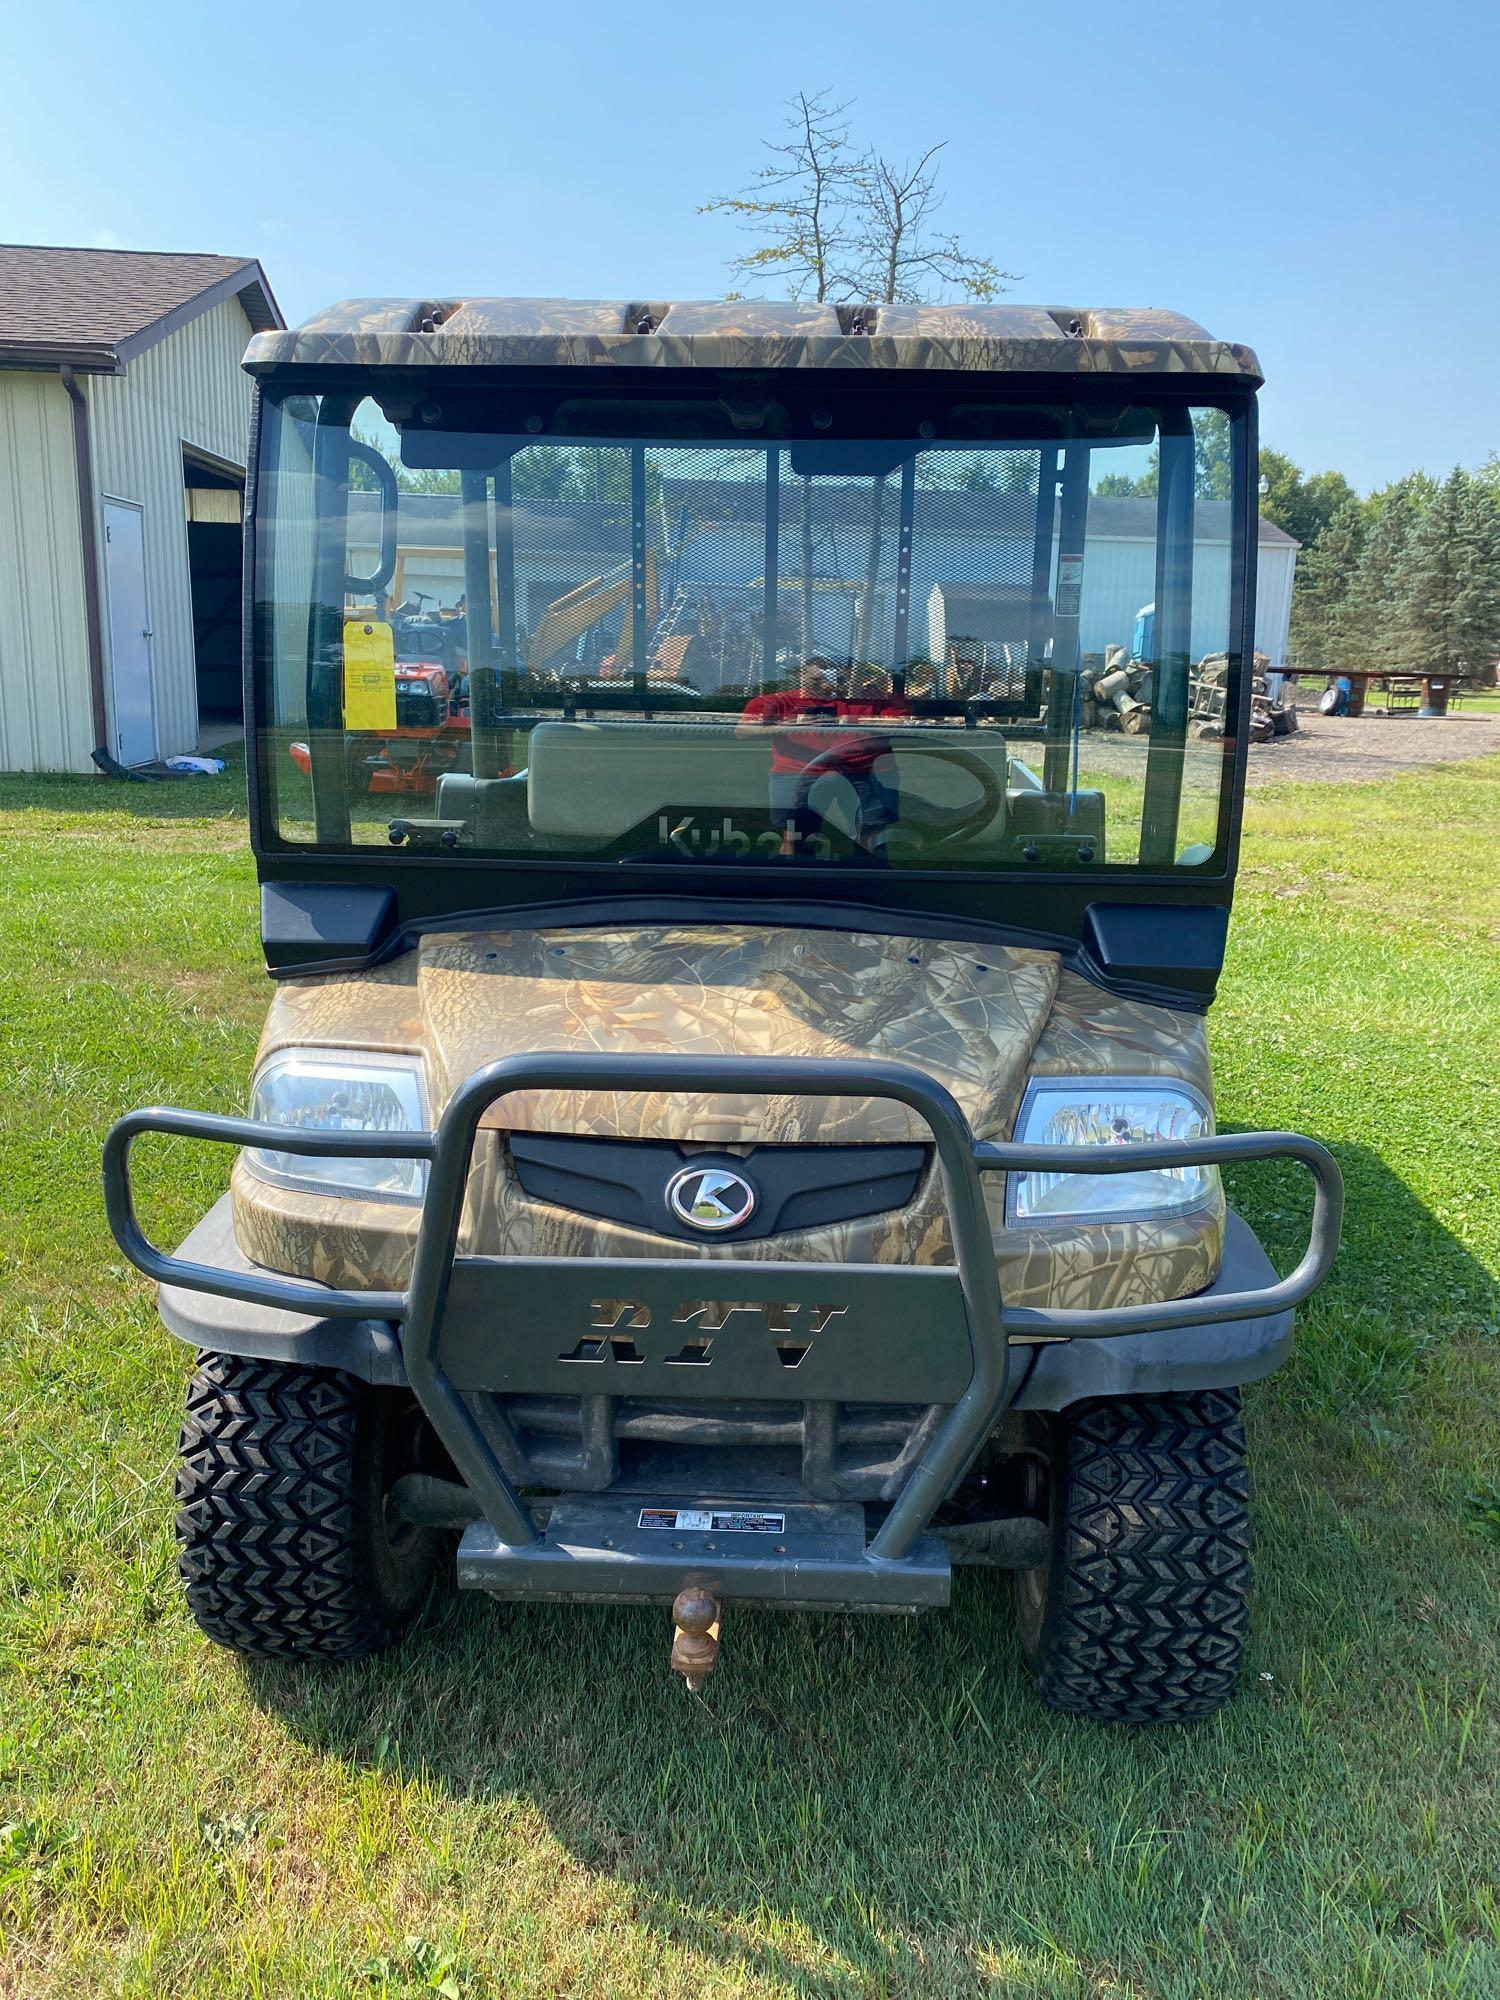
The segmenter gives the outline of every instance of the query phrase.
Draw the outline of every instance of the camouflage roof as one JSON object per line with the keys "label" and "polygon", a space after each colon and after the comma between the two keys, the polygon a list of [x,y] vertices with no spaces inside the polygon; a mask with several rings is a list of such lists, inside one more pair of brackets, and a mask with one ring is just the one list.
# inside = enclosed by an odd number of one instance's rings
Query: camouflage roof
{"label": "camouflage roof", "polygon": [[886,369],[1048,375],[1136,374],[1153,377],[1193,374],[1259,381],[1262,373],[1252,349],[1215,339],[1190,318],[1160,309],[1043,307],[1012,304],[929,306],[862,306],[766,301],[668,302],[491,299],[362,299],[331,306],[294,329],[259,334],[248,346],[245,365],[254,373],[284,364],[380,366],[567,366]]}

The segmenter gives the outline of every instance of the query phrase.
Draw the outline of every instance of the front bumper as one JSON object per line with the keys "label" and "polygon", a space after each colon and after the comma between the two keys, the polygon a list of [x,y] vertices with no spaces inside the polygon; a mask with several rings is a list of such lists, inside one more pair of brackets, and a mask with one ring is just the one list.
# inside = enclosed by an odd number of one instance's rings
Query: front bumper
{"label": "front bumper", "polygon": [[[408,1383],[484,1515],[465,1539],[473,1581],[506,1594],[622,1595],[619,1529],[640,1497],[621,1476],[613,1413],[624,1398],[688,1401],[692,1406],[801,1408],[805,1461],[822,1475],[816,1415],[847,1401],[927,1409],[875,1494],[884,1511],[869,1541],[829,1506],[762,1556],[724,1550],[759,1596],[910,1610],[935,1600],[937,1562],[928,1528],[1009,1407],[1057,1408],[1084,1395],[1240,1381],[1275,1366],[1290,1336],[1291,1312],[1327,1275],[1337,1248],[1343,1188],[1327,1150],[1298,1134],[1252,1133],[1142,1146],[1079,1148],[976,1142],[953,1096],[921,1072],[896,1063],[622,1056],[510,1057],[467,1079],[431,1133],[301,1131],[160,1108],[129,1114],[109,1134],[104,1159],[106,1212],[121,1250],[163,1287],[163,1315],[181,1336],[213,1348],[256,1337],[268,1356],[347,1367],[371,1380]],[[457,1239],[476,1135],[490,1106],[518,1091],[558,1088],[634,1092],[742,1092],[894,1098],[930,1126],[948,1208],[955,1265],[942,1267],[458,1256]],[[1236,1217],[1219,1282],[1199,1297],[1095,1310],[1006,1307],[1000,1295],[982,1178],[989,1171],[1124,1172],[1283,1156],[1298,1159],[1316,1182],[1309,1246],[1293,1274],[1278,1280],[1251,1233]],[[227,1254],[226,1221],[207,1218],[178,1258],[163,1256],[140,1231],[130,1194],[129,1153],[133,1139],[148,1130],[311,1155],[424,1158],[430,1174],[407,1292],[349,1291],[278,1277]],[[575,1396],[587,1417],[609,1535],[593,1547],[572,1503],[541,1525],[520,1490],[536,1483],[506,1427],[504,1397]],[[697,1573],[701,1552],[680,1543],[638,1551],[648,1596]],[[1203,1372],[1183,1380],[1184,1340]]]}
{"label": "front bumper", "polygon": [[[1018,1385],[1010,1408],[1056,1412],[1089,1397],[1166,1393],[1244,1384],[1274,1373],[1291,1351],[1295,1314],[1288,1308],[1243,1319],[1216,1320],[1184,1329],[1028,1344],[1012,1335],[1013,1365]],[[160,1316],[169,1333],[191,1347],[298,1365],[339,1368],[374,1386],[409,1387],[398,1323],[384,1320],[348,1320],[257,1305],[163,1282],[158,1297]],[[1222,1265],[1215,1282],[1195,1296],[1208,1301],[1269,1288],[1278,1276],[1249,1224],[1231,1209],[1227,1217]],[[265,1273],[239,1250],[229,1195],[222,1197],[177,1248],[174,1259],[249,1279]]]}

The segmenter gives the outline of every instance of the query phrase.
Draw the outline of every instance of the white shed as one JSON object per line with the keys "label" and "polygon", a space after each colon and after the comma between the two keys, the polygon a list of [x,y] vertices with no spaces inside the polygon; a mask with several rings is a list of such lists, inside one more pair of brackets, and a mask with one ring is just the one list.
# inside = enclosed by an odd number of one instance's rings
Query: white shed
{"label": "white shed", "polygon": [[[1102,653],[1111,643],[1130,643],[1136,613],[1155,597],[1156,533],[1155,500],[1130,497],[1092,496],[1089,503],[1087,544],[1080,617],[1082,651]],[[1191,646],[1196,658],[1227,645],[1226,613],[1231,579],[1230,508],[1224,501],[1198,501],[1195,511]],[[1277,667],[1285,664],[1297,542],[1264,517],[1258,523],[1257,581],[1253,645]]]}
{"label": "white shed", "polygon": [[248,444],[250,385],[239,365],[250,333],[285,324],[258,262],[225,256],[0,246],[0,770],[87,771],[96,750],[130,767],[198,747],[201,732],[242,721],[240,682],[240,526]]}
{"label": "white shed", "polygon": [[[1095,494],[1089,498],[1080,609],[1081,651],[1102,656],[1110,645],[1130,645],[1137,613],[1154,599],[1156,588],[1157,524],[1155,498]],[[940,657],[946,637],[956,633],[1000,643],[1025,639],[1030,585],[1021,572],[1020,536],[1029,533],[1030,499],[1017,503],[1014,528],[1018,551],[1009,565],[1009,581],[981,582],[987,573],[981,548],[965,531],[964,514],[997,504],[970,496],[948,496],[947,507],[956,515],[945,551],[941,533],[930,538],[925,557],[935,576],[925,604],[928,641],[933,657]],[[1227,647],[1232,564],[1230,507],[1225,501],[1199,500],[1195,506],[1191,648],[1195,658]],[[1285,664],[1297,543],[1272,521],[1259,520],[1254,645],[1276,667]],[[1053,589],[1059,544],[1054,535]]]}

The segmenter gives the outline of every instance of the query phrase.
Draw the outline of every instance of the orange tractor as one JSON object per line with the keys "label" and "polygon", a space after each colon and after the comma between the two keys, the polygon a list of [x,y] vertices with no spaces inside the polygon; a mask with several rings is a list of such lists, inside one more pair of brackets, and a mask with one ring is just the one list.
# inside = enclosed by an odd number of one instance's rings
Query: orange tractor
{"label": "orange tractor", "polygon": [[[349,734],[347,748],[349,785],[353,796],[432,796],[441,775],[470,769],[470,732],[464,599],[452,610],[425,611],[426,593],[414,592],[389,615],[394,654],[395,727]],[[291,759],[305,774],[311,770],[310,746],[301,741],[290,744]]]}

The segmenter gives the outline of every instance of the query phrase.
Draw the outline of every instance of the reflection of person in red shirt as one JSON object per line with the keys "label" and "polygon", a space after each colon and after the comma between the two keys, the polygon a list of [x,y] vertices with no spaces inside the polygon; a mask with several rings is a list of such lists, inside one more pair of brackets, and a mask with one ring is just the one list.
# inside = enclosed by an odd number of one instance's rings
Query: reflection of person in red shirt
{"label": "reflection of person in red shirt", "polygon": [[800,687],[756,696],[746,703],[736,734],[747,735],[772,727],[769,809],[771,821],[781,829],[783,856],[794,854],[798,841],[818,831],[823,817],[808,804],[812,787],[824,775],[844,778],[856,794],[858,839],[869,852],[883,844],[884,830],[899,818],[899,798],[889,736],[826,726],[906,714],[908,705],[867,678],[858,695],[840,696],[838,671],[825,657],[812,654],[803,665]]}

